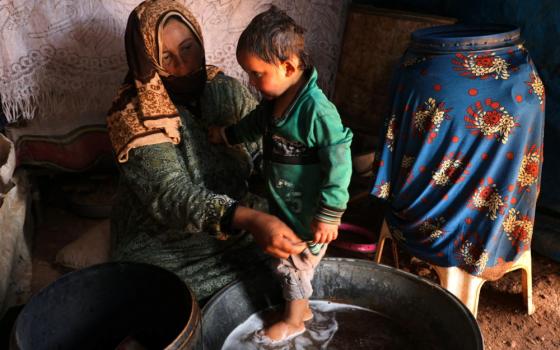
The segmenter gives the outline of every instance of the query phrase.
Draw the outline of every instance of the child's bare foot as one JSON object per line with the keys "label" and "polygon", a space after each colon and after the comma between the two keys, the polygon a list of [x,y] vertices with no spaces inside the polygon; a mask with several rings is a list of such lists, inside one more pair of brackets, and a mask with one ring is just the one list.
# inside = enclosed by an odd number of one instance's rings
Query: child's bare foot
{"label": "child's bare foot", "polygon": [[269,338],[272,342],[277,342],[289,339],[301,334],[305,331],[305,325],[302,323],[298,325],[294,325],[285,321],[280,321],[275,323],[268,327],[263,329],[263,335]]}

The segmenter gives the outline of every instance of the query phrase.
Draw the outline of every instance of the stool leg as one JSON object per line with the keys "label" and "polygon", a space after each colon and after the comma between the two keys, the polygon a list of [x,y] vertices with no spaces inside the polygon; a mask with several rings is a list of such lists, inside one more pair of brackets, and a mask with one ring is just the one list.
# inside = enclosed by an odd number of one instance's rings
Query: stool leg
{"label": "stool leg", "polygon": [[376,263],[381,263],[382,253],[385,241],[386,238],[380,236],[376,247],[376,251],[375,255],[374,260]]}
{"label": "stool leg", "polygon": [[516,265],[520,267],[522,271],[522,291],[523,295],[524,303],[527,308],[528,316],[534,313],[535,309],[532,298],[532,265],[531,252],[529,249],[527,252],[523,253]]}
{"label": "stool leg", "polygon": [[471,275],[456,267],[443,267],[432,265],[438,275],[442,286],[457,297],[471,312],[474,316],[476,318],[481,287],[486,280],[476,276]]}
{"label": "stool leg", "polygon": [[393,239],[392,241],[392,251],[393,257],[395,264],[395,268],[399,269],[399,260],[398,255],[397,244]]}
{"label": "stool leg", "polygon": [[535,309],[532,298],[532,277],[531,268],[529,265],[528,269],[522,269],[522,287],[524,302],[527,309],[527,314],[530,315],[534,313]]}
{"label": "stool leg", "polygon": [[382,227],[380,231],[379,236],[378,242],[376,247],[376,251],[375,255],[374,260],[376,263],[380,263],[382,258],[382,253],[384,246],[385,241],[387,238],[391,238],[389,230],[385,220],[384,220],[382,224]]}

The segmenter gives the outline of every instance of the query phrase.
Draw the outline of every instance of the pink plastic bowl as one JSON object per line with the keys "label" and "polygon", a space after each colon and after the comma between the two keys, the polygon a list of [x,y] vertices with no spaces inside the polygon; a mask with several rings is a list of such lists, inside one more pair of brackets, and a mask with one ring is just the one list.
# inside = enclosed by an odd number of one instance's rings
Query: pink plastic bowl
{"label": "pink plastic bowl", "polygon": [[331,242],[331,245],[348,251],[363,253],[374,253],[377,245],[373,243],[376,239],[374,233],[360,226],[347,223],[342,223],[339,227],[339,235],[336,241]]}

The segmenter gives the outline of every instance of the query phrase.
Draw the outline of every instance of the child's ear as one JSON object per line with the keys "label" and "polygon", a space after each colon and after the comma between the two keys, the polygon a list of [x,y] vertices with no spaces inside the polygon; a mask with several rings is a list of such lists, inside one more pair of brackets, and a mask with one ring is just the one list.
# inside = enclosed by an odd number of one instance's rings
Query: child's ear
{"label": "child's ear", "polygon": [[288,59],[282,62],[283,68],[284,68],[286,77],[290,77],[293,74],[297,72],[299,65],[299,59],[295,56],[293,56]]}

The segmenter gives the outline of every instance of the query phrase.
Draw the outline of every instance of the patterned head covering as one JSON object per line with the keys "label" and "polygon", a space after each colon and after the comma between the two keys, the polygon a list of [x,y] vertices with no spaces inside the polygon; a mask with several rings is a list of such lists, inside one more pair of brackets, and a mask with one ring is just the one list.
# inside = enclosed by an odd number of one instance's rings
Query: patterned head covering
{"label": "patterned head covering", "polygon": [[[173,16],[181,19],[191,30],[203,48],[203,41],[201,28],[191,12],[178,2],[171,0],[146,0],[136,7],[129,16],[125,34],[125,45],[129,70],[124,82],[118,92],[108,113],[107,119],[109,135],[119,162],[123,163],[128,160],[128,154],[131,149],[142,146],[167,142],[177,144],[181,141],[179,129],[181,123],[178,111],[171,99],[162,81],[171,75],[162,67],[160,60],[161,55],[160,34],[167,19]],[[206,80],[212,80],[221,69],[213,66],[206,66]]]}

